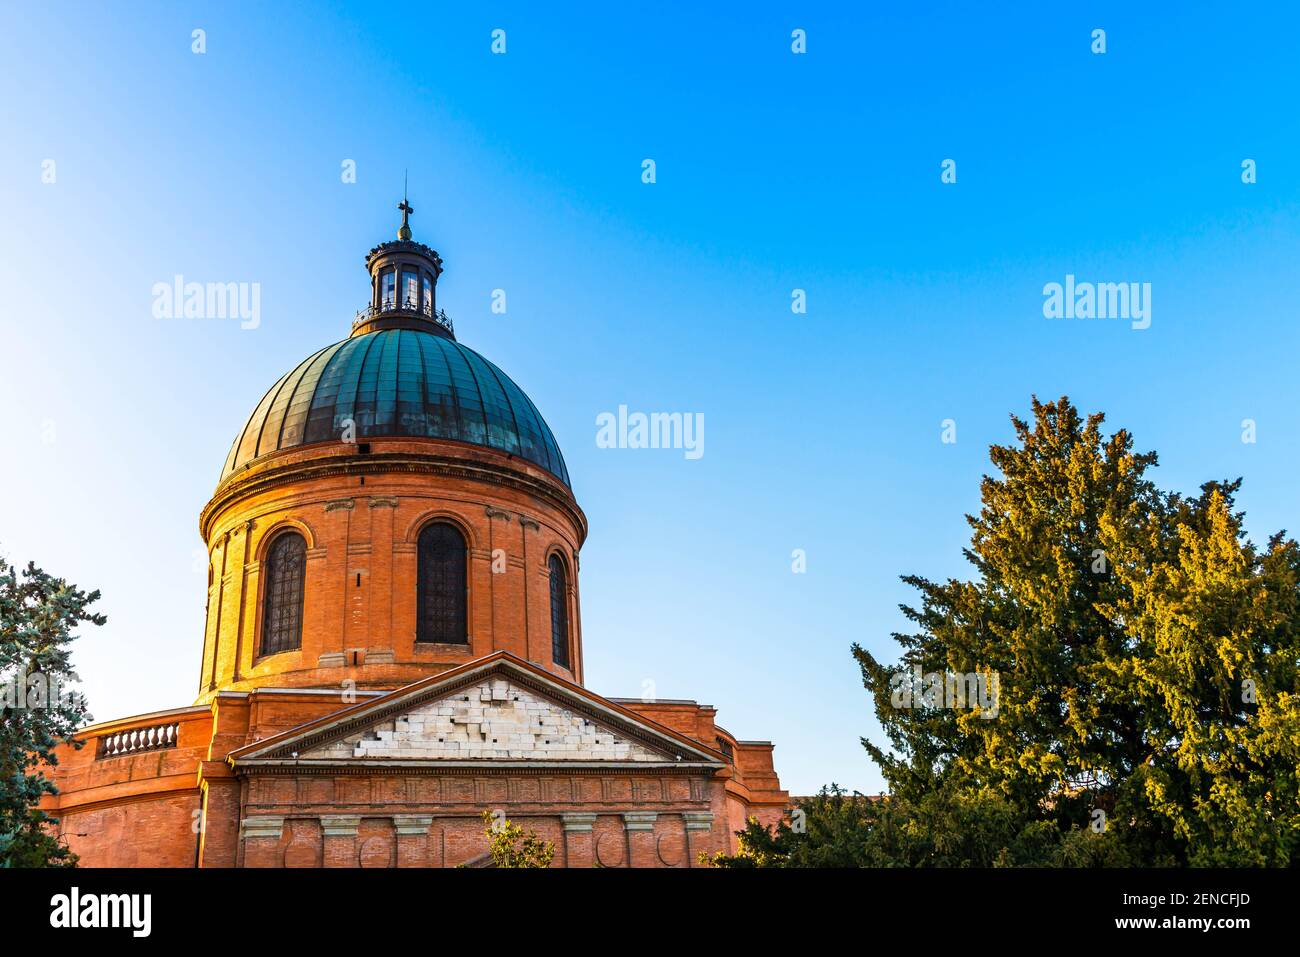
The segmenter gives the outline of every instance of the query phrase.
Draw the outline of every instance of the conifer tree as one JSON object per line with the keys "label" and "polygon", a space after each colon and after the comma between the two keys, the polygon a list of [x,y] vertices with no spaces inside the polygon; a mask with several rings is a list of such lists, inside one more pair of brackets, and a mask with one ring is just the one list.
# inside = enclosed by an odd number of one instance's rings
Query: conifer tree
{"label": "conifer tree", "polygon": [[[970,517],[969,579],[936,582],[913,574],[903,578],[919,592],[919,602],[901,608],[915,628],[894,637],[903,650],[900,662],[887,666],[858,644],[852,649],[889,746],[862,741],[887,781],[889,793],[878,801],[826,791],[801,805],[805,828],[747,826],[738,854],[712,858],[718,866],[1024,866],[1153,865],[1288,866],[1300,863],[1300,548],[1281,531],[1260,550],[1248,539],[1234,502],[1241,481],[1210,481],[1193,497],[1160,490],[1149,477],[1158,457],[1136,451],[1126,430],[1104,437],[1100,413],[1083,418],[1064,396],[1055,402],[1033,402],[1031,423],[1012,416],[1015,443],[989,449],[996,474],[982,478],[980,512]],[[995,694],[995,708],[980,708],[946,693],[950,676],[979,676]]]}
{"label": "conifer tree", "polygon": [[1300,761],[1300,699],[1296,665],[1300,646],[1300,550],[1281,532],[1259,553],[1246,537],[1232,503],[1240,482],[1208,482],[1194,498],[1159,491],[1146,475],[1157,462],[1155,453],[1137,453],[1124,429],[1104,439],[1100,413],[1083,420],[1067,398],[1046,404],[1033,400],[1033,424],[1012,417],[1017,443],[992,447],[990,457],[999,474],[982,479],[980,514],[970,517],[972,580],[936,583],[914,575],[904,578],[922,594],[919,606],[902,608],[917,630],[894,636],[904,649],[902,667],[946,674],[997,674],[998,707],[992,720],[967,707],[894,707],[889,669],[858,645],[853,650],[893,752],[863,740],[896,796],[915,804],[936,793],[1006,802],[1024,828],[1041,823],[1113,843],[1115,854],[1139,864],[1285,865],[1300,860],[1300,808],[1296,768]]}
{"label": "conifer tree", "polygon": [[73,629],[83,622],[102,626],[106,619],[88,609],[100,596],[98,591],[86,593],[30,564],[20,574],[0,557],[0,703],[0,866],[74,866],[77,857],[50,832],[54,821],[38,807],[41,796],[58,792],[44,770],[58,763],[53,750],[58,743],[71,742],[76,731],[88,718],[83,697],[69,688],[77,677],[71,666],[69,644],[74,640]]}

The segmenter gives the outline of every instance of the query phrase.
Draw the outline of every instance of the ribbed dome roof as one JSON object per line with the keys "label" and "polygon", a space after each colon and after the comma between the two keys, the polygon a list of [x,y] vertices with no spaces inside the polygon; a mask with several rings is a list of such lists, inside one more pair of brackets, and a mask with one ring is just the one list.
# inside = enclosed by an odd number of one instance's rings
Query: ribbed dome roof
{"label": "ribbed dome roof", "polygon": [[318,351],[280,379],[265,395],[234,442],[222,473],[222,479],[256,458],[278,450],[341,438],[347,418],[355,421],[356,437],[430,437],[460,441],[511,453],[546,469],[569,486],[568,472],[551,430],[526,394],[494,364],[451,338],[418,330],[389,328],[354,336]]}

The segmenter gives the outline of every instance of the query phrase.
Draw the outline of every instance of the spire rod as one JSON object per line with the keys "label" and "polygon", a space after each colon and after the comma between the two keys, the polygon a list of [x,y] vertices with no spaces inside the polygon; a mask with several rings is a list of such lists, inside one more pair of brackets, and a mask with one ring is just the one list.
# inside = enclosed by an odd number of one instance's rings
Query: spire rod
{"label": "spire rod", "polygon": [[411,239],[411,230],[409,224],[409,217],[415,210],[410,205],[407,198],[407,174],[404,170],[404,192],[403,201],[397,207],[403,214],[403,220],[398,232],[398,236],[399,240],[408,241]]}

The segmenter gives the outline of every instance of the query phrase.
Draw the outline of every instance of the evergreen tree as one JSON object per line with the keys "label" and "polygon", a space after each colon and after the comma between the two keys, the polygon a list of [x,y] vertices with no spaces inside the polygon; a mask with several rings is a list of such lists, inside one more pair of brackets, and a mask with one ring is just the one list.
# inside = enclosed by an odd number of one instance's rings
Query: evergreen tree
{"label": "evergreen tree", "polygon": [[102,626],[106,618],[87,609],[100,597],[98,590],[88,594],[30,564],[21,574],[0,557],[0,866],[73,866],[77,859],[51,832],[52,819],[38,808],[42,795],[58,793],[54,784],[42,771],[58,763],[52,749],[59,743],[72,742],[75,732],[88,718],[83,698],[69,689],[77,677],[70,664],[69,644],[74,640],[73,629],[83,621]]}
{"label": "evergreen tree", "polygon": [[982,479],[980,514],[967,517],[973,533],[966,555],[976,573],[972,580],[937,583],[912,575],[905,579],[922,593],[919,608],[902,608],[918,630],[895,637],[904,648],[902,667],[946,674],[978,672],[997,676],[998,706],[992,720],[967,707],[894,707],[890,670],[859,645],[852,649],[894,753],[862,742],[884,772],[892,793],[915,804],[936,793],[1005,802],[1025,826],[1041,822],[1063,831],[1102,832],[1117,856],[1146,864],[1287,865],[1300,856],[1300,808],[1295,769],[1300,762],[1300,701],[1296,665],[1300,644],[1297,585],[1300,555],[1295,542],[1278,533],[1261,554],[1246,538],[1232,501],[1240,482],[1209,482],[1195,498],[1162,492],[1146,477],[1157,456],[1135,452],[1127,431],[1102,438],[1100,413],[1083,420],[1065,397],[1053,403],[1033,402],[1034,424],[1013,418],[1017,444],[990,449],[999,476]]}
{"label": "evergreen tree", "polygon": [[[1209,481],[1191,498],[1159,490],[1148,477],[1157,455],[1135,452],[1127,431],[1103,437],[1100,413],[1083,419],[1066,397],[1046,404],[1033,399],[1033,424],[1011,417],[1017,441],[989,450],[997,475],[982,478],[980,514],[966,517],[973,534],[965,554],[975,572],[970,579],[941,582],[905,575],[921,600],[901,609],[916,629],[893,636],[903,648],[901,663],[888,667],[856,643],[852,649],[890,747],[862,741],[889,784],[887,800],[829,804],[826,793],[805,804],[806,833],[747,827],[739,855],[714,860],[724,866],[814,866],[825,861],[883,866],[1171,865],[1284,866],[1300,863],[1300,546],[1280,532],[1259,550],[1247,538],[1233,502],[1241,482]],[[989,709],[951,701],[961,675],[977,676],[996,704]]]}

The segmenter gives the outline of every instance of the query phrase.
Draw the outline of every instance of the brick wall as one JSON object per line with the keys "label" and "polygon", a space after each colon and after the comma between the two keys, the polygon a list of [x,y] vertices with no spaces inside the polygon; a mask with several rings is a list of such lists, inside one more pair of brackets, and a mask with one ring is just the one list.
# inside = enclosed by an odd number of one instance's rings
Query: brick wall
{"label": "brick wall", "polygon": [[[428,454],[439,442],[372,441],[372,453],[361,460],[339,443],[272,456],[237,479],[209,505],[202,520],[212,568],[198,702],[207,702],[220,690],[247,690],[260,686],[337,687],[349,680],[364,688],[393,688],[501,649],[570,679],[581,681],[582,656],[576,555],[587,530],[569,490],[532,465],[486,450],[456,449],[456,459],[477,462],[481,479],[377,468],[387,454],[434,469],[438,457]],[[469,643],[463,646],[416,643],[416,542],[422,526],[438,519],[460,528],[468,544]],[[308,541],[301,649],[268,656],[260,655],[264,557],[273,536],[291,527]],[[571,668],[554,665],[551,645],[548,559],[556,551],[567,566]]]}
{"label": "brick wall", "polygon": [[[440,783],[430,788],[413,787],[409,780],[383,781],[380,776],[333,790],[336,801],[316,804],[295,800],[277,801],[272,788],[252,787],[249,792],[260,797],[243,807],[241,865],[253,867],[452,867],[476,861],[490,849],[481,812],[499,808],[507,818],[555,845],[554,867],[698,867],[698,855],[728,847],[726,829],[711,809],[723,799],[720,781],[704,785],[703,800],[646,804],[514,801],[482,802]],[[356,799],[394,792],[436,795],[437,801],[384,804]],[[505,792],[522,791],[520,779],[504,776],[497,781]],[[313,792],[296,781],[289,792],[306,795]],[[562,790],[577,794],[581,788],[565,786]]]}
{"label": "brick wall", "polygon": [[[225,692],[210,704],[100,725],[86,733],[83,749],[62,748],[55,778],[62,792],[43,805],[61,819],[60,831],[86,866],[193,866],[197,855],[202,866],[453,866],[475,860],[488,850],[481,814],[496,809],[556,844],[555,866],[696,867],[699,854],[734,849],[734,833],[751,813],[767,824],[782,816],[788,799],[771,770],[771,745],[736,741],[714,724],[712,709],[685,702],[642,704],[637,711],[715,747],[720,734],[733,745],[734,763],[718,773],[658,768],[566,772],[553,764],[546,769],[305,774],[253,773],[238,777],[223,759],[230,751],[330,714],[352,703],[340,694],[266,688],[249,693]],[[579,747],[600,747],[581,738],[599,733],[573,723],[585,720],[543,702],[507,681],[492,679],[459,693],[472,701],[432,707],[430,716],[443,720],[473,706],[503,709],[500,725],[480,714],[480,727],[518,735],[536,719],[546,733],[577,732]],[[99,743],[105,738],[162,725],[176,725],[173,746],[104,758]],[[632,746],[605,757],[629,761]],[[354,756],[359,740],[344,746],[339,756]],[[368,757],[402,758],[381,749]],[[711,742],[689,731],[711,733]],[[431,714],[447,707],[453,714]]]}

